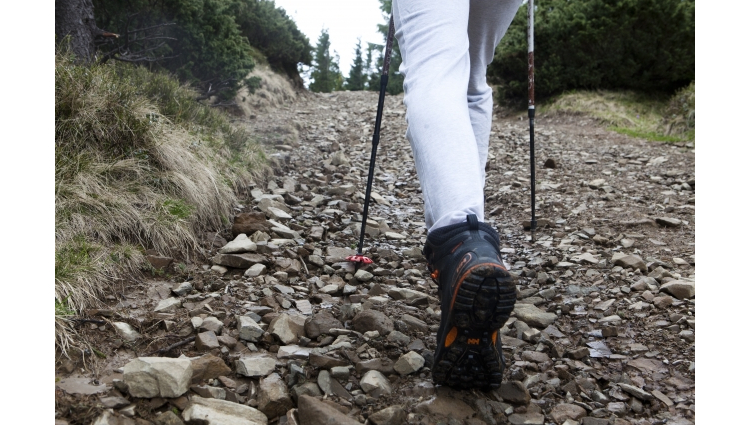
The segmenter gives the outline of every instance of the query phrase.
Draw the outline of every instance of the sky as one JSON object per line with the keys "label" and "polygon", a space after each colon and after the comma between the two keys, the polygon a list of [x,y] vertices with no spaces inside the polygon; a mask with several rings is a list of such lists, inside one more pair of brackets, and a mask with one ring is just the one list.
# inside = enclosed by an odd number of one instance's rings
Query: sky
{"label": "sky", "polygon": [[340,58],[339,64],[342,74],[347,77],[354,58],[354,52],[358,37],[362,38],[362,46],[366,47],[368,42],[379,44],[383,44],[383,37],[377,30],[377,25],[386,23],[386,18],[380,10],[380,2],[376,0],[275,0],[276,7],[282,7],[296,23],[299,29],[309,38],[311,45],[315,46],[323,28],[328,28],[332,50],[336,51]]}

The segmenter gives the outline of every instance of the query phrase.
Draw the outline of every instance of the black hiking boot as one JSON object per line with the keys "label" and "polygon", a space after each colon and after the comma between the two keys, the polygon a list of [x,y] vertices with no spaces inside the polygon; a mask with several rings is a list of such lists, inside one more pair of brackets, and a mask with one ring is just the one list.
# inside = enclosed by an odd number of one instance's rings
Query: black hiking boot
{"label": "black hiking boot", "polygon": [[441,320],[437,335],[437,344],[432,371],[434,383],[463,389],[472,388],[487,390],[499,388],[505,366],[498,332],[508,319],[513,310],[516,299],[516,288],[511,276],[503,264],[499,250],[499,236],[490,225],[478,222],[476,215],[467,215],[467,222],[442,227],[431,232],[428,236],[423,253],[427,259],[431,275],[438,285],[441,305]]}

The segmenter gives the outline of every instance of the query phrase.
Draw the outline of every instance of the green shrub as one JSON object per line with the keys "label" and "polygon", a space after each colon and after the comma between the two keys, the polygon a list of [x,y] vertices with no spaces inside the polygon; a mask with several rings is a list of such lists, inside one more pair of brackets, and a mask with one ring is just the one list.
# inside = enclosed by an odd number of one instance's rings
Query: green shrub
{"label": "green shrub", "polygon": [[[537,2],[535,17],[535,94],[540,98],[575,89],[629,90],[670,93],[694,80],[695,50],[695,2],[691,0],[575,0],[546,0]],[[489,81],[497,85],[500,99],[519,101],[527,98],[527,44],[526,37],[527,13],[525,4],[520,9],[496,52],[495,57],[488,69]]]}

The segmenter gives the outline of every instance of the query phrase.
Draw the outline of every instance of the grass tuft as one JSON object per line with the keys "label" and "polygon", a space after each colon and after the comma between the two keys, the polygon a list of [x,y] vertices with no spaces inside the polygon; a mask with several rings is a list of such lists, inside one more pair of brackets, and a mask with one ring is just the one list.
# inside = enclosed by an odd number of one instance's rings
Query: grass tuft
{"label": "grass tuft", "polygon": [[619,133],[652,141],[672,143],[695,141],[695,82],[680,90],[673,97],[651,96],[633,92],[581,91],[567,93],[559,96],[540,108],[542,112],[568,112],[588,114],[598,119],[610,129]]}
{"label": "grass tuft", "polygon": [[249,183],[267,170],[266,159],[259,144],[243,129],[236,128],[223,113],[196,102],[198,94],[168,75],[121,63],[86,66],[77,65],[66,53],[57,53],[55,59],[55,262],[56,345],[64,349],[71,341],[66,317],[95,304],[112,283],[125,277],[136,276],[147,268],[143,253],[148,248],[174,257],[196,249],[199,232],[222,229],[237,202],[236,192],[247,189]]}

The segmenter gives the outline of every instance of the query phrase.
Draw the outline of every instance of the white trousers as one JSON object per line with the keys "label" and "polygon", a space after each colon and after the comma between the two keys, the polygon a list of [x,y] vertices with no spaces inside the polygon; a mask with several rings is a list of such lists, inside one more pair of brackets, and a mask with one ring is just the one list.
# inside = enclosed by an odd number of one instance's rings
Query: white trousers
{"label": "white trousers", "polygon": [[493,60],[495,48],[507,30],[520,5],[523,0],[393,0],[394,28],[403,59],[399,70],[404,76],[404,101],[408,126],[406,137],[410,142],[424,199],[425,219],[428,231],[466,220],[466,214],[476,214],[480,222],[484,220],[484,180],[492,118],[492,91],[486,81],[486,67]]}

